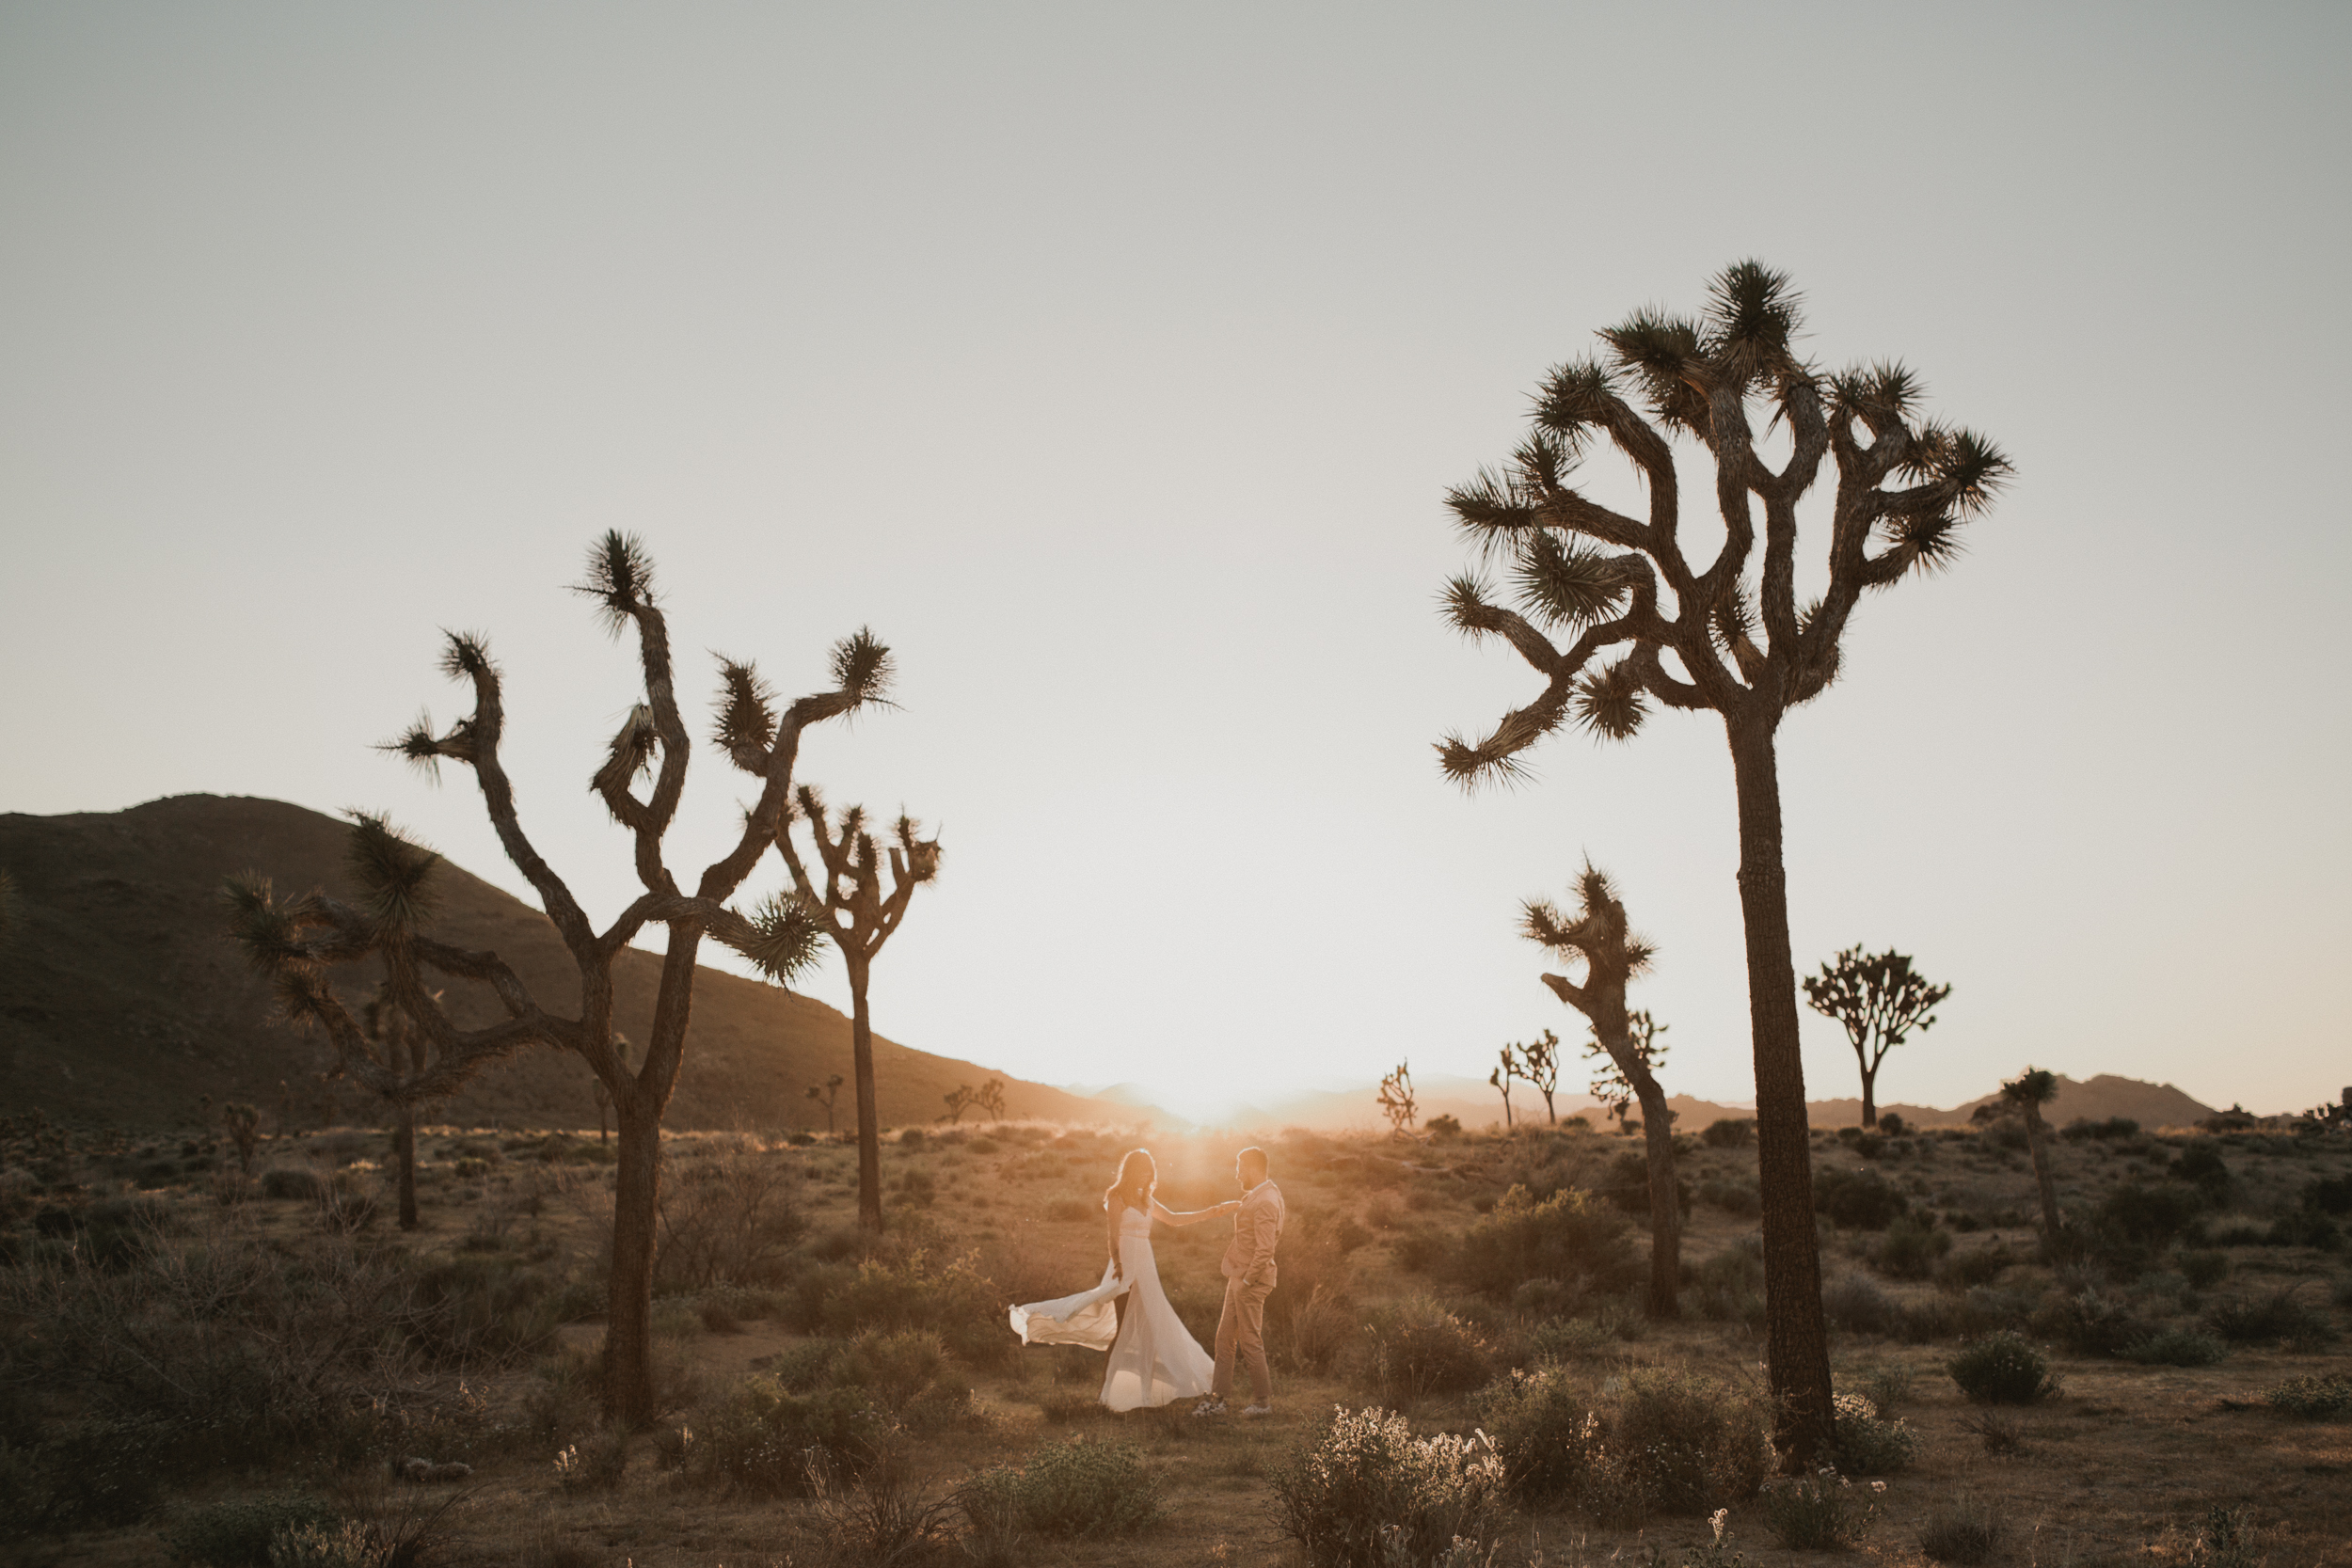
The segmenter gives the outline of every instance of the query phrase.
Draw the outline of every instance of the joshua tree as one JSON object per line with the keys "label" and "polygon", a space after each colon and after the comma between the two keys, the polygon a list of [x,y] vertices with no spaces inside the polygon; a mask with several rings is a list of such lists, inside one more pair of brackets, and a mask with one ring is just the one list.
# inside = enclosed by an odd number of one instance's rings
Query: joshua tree
{"label": "joshua tree", "polygon": [[[592,1092],[598,1111],[599,1124],[599,1144],[609,1142],[608,1128],[612,1101],[611,1091],[600,1077],[592,1077]],[[616,1059],[625,1069],[628,1059],[629,1041],[616,1031],[613,1037],[613,1052]]]}
{"label": "joshua tree", "polygon": [[[1606,1114],[1617,1119],[1626,1132],[1643,1131],[1646,1124],[1644,1118],[1632,1118],[1630,1127],[1626,1125],[1630,1109],[1639,1102],[1634,1087],[1597,1036],[1584,1042],[1584,1056],[1594,1064],[1594,1076],[1587,1091],[1601,1103]],[[1654,1075],[1664,1062],[1670,1048],[1659,1037],[1670,1031],[1670,1026],[1657,1022],[1648,1011],[1638,1009],[1628,1012],[1629,1035],[1635,1053]]]}
{"label": "joshua tree", "polygon": [[1401,1062],[1395,1069],[1382,1080],[1376,1101],[1391,1128],[1392,1136],[1403,1137],[1408,1134],[1417,1117],[1416,1097],[1410,1079],[1408,1062]]}
{"label": "joshua tree", "polygon": [[[388,980],[370,999],[360,1013],[361,1031],[378,1060],[387,1063],[404,1081],[429,1066],[428,1041],[398,1002]],[[394,1148],[397,1170],[398,1225],[404,1230],[419,1227],[415,1182],[417,1100],[393,1095],[386,1097],[394,1117]],[[432,996],[437,1003],[442,993],[437,990]]]}
{"label": "joshua tree", "polygon": [[994,1118],[1001,1119],[1005,1103],[1004,1085],[1001,1078],[991,1078],[977,1089],[965,1084],[944,1096],[949,1111],[938,1118],[960,1124],[961,1116],[967,1110],[978,1110]]}
{"label": "joshua tree", "polygon": [[240,1173],[249,1175],[260,1139],[260,1113],[253,1105],[244,1102],[226,1102],[221,1109],[221,1122],[237,1156]]}
{"label": "joshua tree", "polygon": [[[1606,875],[1587,863],[1575,884],[1580,905],[1571,918],[1546,900],[1532,900],[1523,905],[1522,934],[1553,953],[1564,966],[1582,965],[1584,976],[1581,984],[1566,974],[1546,973],[1542,982],[1589,1021],[1595,1037],[1642,1111],[1650,1198],[1651,1274],[1647,1310],[1652,1319],[1671,1319],[1678,1315],[1679,1257],[1679,1212],[1670,1115],[1652,1069],[1657,1064],[1657,1028],[1645,1014],[1629,1014],[1625,1003],[1628,983],[1649,967],[1655,949],[1630,933],[1624,909]],[[1605,1098],[1606,1079],[1594,1088]]]}
{"label": "joshua tree", "polygon": [[1560,1064],[1558,1053],[1560,1042],[1556,1034],[1547,1028],[1538,1039],[1517,1047],[1521,1066],[1521,1076],[1532,1085],[1543,1098],[1547,1111],[1548,1125],[1558,1126],[1554,1098],[1557,1087]]}
{"label": "joshua tree", "polygon": [[1489,1085],[1497,1087],[1502,1096],[1506,1117],[1506,1131],[1514,1126],[1510,1096],[1512,1083],[1518,1074],[1518,1065],[1514,1046],[1507,1044],[1500,1051],[1500,1065],[1490,1071]]}
{"label": "joshua tree", "polygon": [[832,1074],[822,1085],[813,1085],[806,1086],[806,1099],[822,1105],[827,1117],[829,1137],[835,1132],[835,1108],[838,1091],[846,1080],[842,1074]]}
{"label": "joshua tree", "polygon": [[902,812],[894,825],[895,843],[886,850],[891,883],[885,891],[882,873],[883,857],[866,826],[863,807],[850,806],[830,829],[825,805],[815,787],[800,787],[798,815],[809,821],[823,874],[822,888],[811,879],[793,841],[789,817],[778,820],[772,837],[793,878],[793,895],[771,902],[771,911],[793,912],[831,938],[844,958],[851,988],[854,1093],[859,1127],[859,1224],[871,1235],[882,1229],[879,1135],[868,994],[871,962],[902,921],[915,887],[936,879],[941,852],[937,839],[922,840],[919,824]]}
{"label": "joshua tree", "polygon": [[[683,795],[691,741],[675,693],[668,623],[654,595],[651,563],[638,540],[613,532],[597,542],[580,593],[596,601],[611,633],[635,628],[644,699],[628,712],[591,786],[630,835],[643,893],[601,931],[525,833],[501,754],[504,721],[502,679],[482,637],[450,635],[442,668],[472,688],[473,712],[438,734],[425,718],[389,747],[431,771],[445,760],[471,769],[502,847],[538,895],[579,972],[579,1017],[549,1014],[499,957],[409,938],[416,961],[401,983],[402,1004],[434,1044],[437,1059],[411,1089],[419,1098],[461,1082],[492,1058],[526,1045],[550,1045],[580,1053],[610,1091],[618,1136],[604,1387],[608,1414],[636,1427],[654,1418],[649,1323],[660,1190],[660,1127],[684,1059],[698,951],[705,936],[717,937],[781,981],[817,959],[824,932],[795,905],[774,902],[749,920],[725,905],[773,838],[786,831],[801,732],[813,723],[852,713],[883,695],[890,674],[889,650],[863,630],[834,650],[831,687],[776,709],[773,695],[750,664],[722,659],[717,746],[760,786],[734,845],[686,889],[662,858],[662,846]],[[352,1021],[332,1001],[318,968],[360,956],[384,938],[374,916],[313,897],[291,911],[249,910],[261,941],[284,942],[290,961],[280,993],[329,1028],[346,1069],[363,1082],[381,1076]],[[650,1037],[633,1072],[614,1051],[612,963],[650,924],[668,927]],[[423,969],[490,986],[506,1017],[478,1030],[459,1031],[422,990]],[[649,794],[636,794],[637,780],[651,772]]]}
{"label": "joshua tree", "polygon": [[[1777,727],[1789,707],[1818,696],[1837,673],[1842,635],[1863,593],[1951,562],[1962,523],[1985,508],[2010,466],[1983,437],[1920,418],[1916,378],[1891,363],[1826,375],[1793,353],[1798,302],[1784,276],[1745,261],[1720,274],[1697,320],[1644,310],[1601,334],[1609,354],[1552,371],[1537,396],[1533,433],[1502,472],[1484,472],[1447,498],[1462,528],[1510,569],[1518,609],[1505,608],[1476,575],[1458,577],[1447,592],[1447,613],[1468,635],[1503,637],[1546,681],[1542,692],[1475,743],[1455,736],[1438,746],[1446,773],[1465,784],[1520,773],[1525,749],[1571,721],[1604,738],[1631,736],[1653,705],[1718,714],[1729,743],[1737,796],[1761,1186],[1770,1384],[1784,1465],[1808,1468],[1832,1434],[1831,1382],[1822,1316],[1775,752]],[[1822,598],[1801,605],[1795,592],[1798,508],[1828,460],[1836,466]],[[1580,493],[1568,481],[1597,436],[1629,459],[1647,491],[1646,518],[1623,514]],[[1724,536],[1711,560],[1691,561],[1683,535],[1676,437],[1697,442]],[[1757,451],[1751,412],[1759,402],[1772,426],[1786,426],[1788,455],[1776,468]]]}
{"label": "joshua tree", "polygon": [[1951,986],[1931,984],[1911,968],[1911,958],[1891,950],[1867,957],[1859,944],[1842,951],[1816,975],[1804,977],[1801,983],[1810,1006],[1842,1023],[1857,1056],[1862,1083],[1862,1127],[1876,1127],[1875,1080],[1884,1057],[1914,1027],[1925,1033],[1936,1022],[1931,1010],[1950,994]]}
{"label": "joshua tree", "polygon": [[2025,1125],[2042,1208],[2045,1247],[2056,1247],[2062,1225],[2048,1152],[2048,1128],[2040,1109],[2056,1098],[2059,1090],[2055,1076],[2047,1070],[2029,1068],[2017,1078],[2001,1084],[1999,1101],[1976,1112],[1977,1120],[1993,1119],[1986,1113],[2019,1115]]}

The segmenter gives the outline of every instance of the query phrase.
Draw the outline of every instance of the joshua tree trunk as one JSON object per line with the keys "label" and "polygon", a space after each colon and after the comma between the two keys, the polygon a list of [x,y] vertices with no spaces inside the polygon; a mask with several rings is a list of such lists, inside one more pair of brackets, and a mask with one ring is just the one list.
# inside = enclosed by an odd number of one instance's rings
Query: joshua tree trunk
{"label": "joshua tree trunk", "polygon": [[1861,1125],[1866,1130],[1875,1129],[1877,1119],[1874,1092],[1875,1069],[1866,1066],[1861,1072],[1862,1092],[1861,1099]]}
{"label": "joshua tree trunk", "polygon": [[415,1230],[419,1226],[416,1193],[415,1163],[416,1144],[416,1109],[413,1101],[403,1101],[396,1108],[398,1119],[395,1131],[395,1149],[398,1165],[398,1194],[399,1227],[405,1230]]}
{"label": "joshua tree trunk", "polygon": [[2046,1243],[2055,1245],[2060,1230],[2061,1221],[2047,1148],[2047,1126],[2036,1103],[2027,1100],[2022,1106],[2028,1139],[2029,1154],[2036,1177]]}
{"label": "joshua tree trunk", "polygon": [[1673,1150],[1672,1117],[1663,1092],[1654,1077],[1645,1070],[1634,1084],[1637,1100],[1642,1108],[1650,1205],[1651,1263],[1647,1315],[1654,1320],[1670,1321],[1679,1316],[1679,1200]]}
{"label": "joshua tree trunk", "polygon": [[1740,886],[1745,936],[1755,1071],[1770,1393],[1779,1413],[1777,1433],[1785,1462],[1792,1470],[1808,1469],[1832,1428],[1832,1387],[1822,1307],[1796,990],[1788,920],[1773,724],[1727,725],[1734,766],[1740,843]]}
{"label": "joshua tree trunk", "polygon": [[650,1321],[660,1159],[660,1112],[648,1096],[635,1096],[614,1106],[617,1141],[608,1322],[604,1345],[605,1403],[616,1423],[638,1428],[651,1423],[656,1412],[650,1356]]}
{"label": "joshua tree trunk", "polygon": [[853,1003],[852,1024],[854,1095],[858,1120],[859,1224],[867,1233],[878,1235],[882,1228],[877,1096],[868,1001],[869,970],[865,963],[852,959],[848,966]]}

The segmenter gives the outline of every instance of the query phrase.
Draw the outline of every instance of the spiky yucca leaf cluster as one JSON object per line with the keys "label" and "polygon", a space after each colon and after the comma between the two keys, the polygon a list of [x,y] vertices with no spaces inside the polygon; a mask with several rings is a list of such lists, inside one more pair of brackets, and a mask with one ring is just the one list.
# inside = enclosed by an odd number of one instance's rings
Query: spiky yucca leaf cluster
{"label": "spiky yucca leaf cluster", "polygon": [[818,961],[830,932],[822,915],[811,910],[795,895],[780,893],[766,899],[749,917],[752,935],[732,944],[770,979],[782,986],[811,971]]}
{"label": "spiky yucca leaf cluster", "polygon": [[653,564],[641,537],[609,530],[590,549],[585,580],[573,591],[599,602],[601,618],[609,634],[617,637],[639,612],[653,607]]}
{"label": "spiky yucca leaf cluster", "polygon": [[1627,914],[1607,874],[1587,863],[1574,884],[1579,905],[1573,916],[1565,915],[1549,900],[1528,900],[1522,907],[1522,935],[1568,960],[1581,960],[1592,970],[1627,979],[1645,972],[1655,958],[1655,946],[1629,932]]}
{"label": "spiky yucca leaf cluster", "polygon": [[855,705],[884,703],[896,673],[891,651],[866,626],[860,630],[837,643],[833,653],[831,666],[836,689],[850,695]]}
{"label": "spiky yucca leaf cluster", "polygon": [[723,689],[714,736],[715,741],[739,770],[755,775],[764,774],[777,732],[774,690],[751,663],[721,657]]}
{"label": "spiky yucca leaf cluster", "polygon": [[592,778],[592,791],[609,797],[626,792],[633,780],[650,773],[653,760],[661,749],[656,717],[651,705],[640,703],[631,706],[609,745],[606,759]]}
{"label": "spiky yucca leaf cluster", "polygon": [[393,829],[385,814],[353,811],[346,814],[355,824],[345,846],[344,866],[363,892],[364,908],[383,927],[414,931],[437,905],[438,895],[433,880],[441,863],[438,854]]}

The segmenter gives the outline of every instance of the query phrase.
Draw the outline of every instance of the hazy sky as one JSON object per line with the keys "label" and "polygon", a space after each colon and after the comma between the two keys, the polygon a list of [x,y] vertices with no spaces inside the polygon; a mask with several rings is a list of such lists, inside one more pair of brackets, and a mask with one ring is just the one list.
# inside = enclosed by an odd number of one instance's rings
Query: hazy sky
{"label": "hazy sky", "polygon": [[[868,623],[898,652],[901,705],[810,736],[803,778],[944,824],[947,860],[876,971],[877,1025],[898,1039],[1049,1082],[1141,1080],[1180,1103],[1415,1068],[1482,1074],[1502,1041],[1585,1031],[1540,985],[1514,913],[1592,855],[1663,952],[1639,998],[1672,1025],[1669,1087],[1733,1101],[1750,1096],[1729,757],[1711,717],[1663,714],[1631,745],[1548,742],[1528,787],[1467,798],[1438,777],[1429,743],[1488,723],[1536,688],[1507,650],[1464,646],[1434,613],[1438,588],[1466,559],[1441,494],[1518,440],[1536,379],[1637,305],[1696,308],[1711,272],[1750,255],[1794,273],[1821,362],[1900,356],[1926,377],[1933,409],[2002,441],[2019,475],[1956,569],[1865,602],[1840,685],[1782,732],[1792,920],[1801,967],[1855,942],[1901,947],[1956,988],[1938,1026],[1889,1061],[1881,1099],[1956,1103],[2026,1065],[2172,1081],[2208,1101],[2300,1109],[2352,1081],[2344,1007],[2351,723],[2345,440],[2352,13],[2340,4],[2207,6],[15,6],[0,9],[0,526],[7,535],[0,810],[61,814],[201,790],[386,809],[466,866],[518,890],[462,772],[437,788],[371,750],[427,704],[445,721],[465,703],[434,671],[439,626],[485,629],[509,674],[510,759],[537,841],[601,915],[633,892],[625,847],[585,781],[632,693],[630,658],[564,589],[603,529],[646,537],[698,702],[716,649],[813,690],[832,640]],[[730,829],[739,780],[705,746],[672,859],[695,869]],[[1842,1034],[1807,1013],[1811,1092],[1855,1092]]]}

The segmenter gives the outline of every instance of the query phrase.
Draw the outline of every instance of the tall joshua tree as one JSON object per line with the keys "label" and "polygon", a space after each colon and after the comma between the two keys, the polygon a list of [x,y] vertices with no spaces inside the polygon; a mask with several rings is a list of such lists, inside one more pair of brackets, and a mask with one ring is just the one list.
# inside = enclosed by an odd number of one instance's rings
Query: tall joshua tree
{"label": "tall joshua tree", "polygon": [[1560,1063],[1558,1036],[1547,1028],[1538,1038],[1517,1048],[1520,1062],[1520,1074],[1542,1096],[1547,1111],[1548,1125],[1558,1126],[1554,1098],[1557,1090]]}
{"label": "tall joshua tree", "polygon": [[829,937],[844,958],[851,989],[854,1097],[858,1120],[860,1226],[871,1235],[882,1230],[879,1131],[868,994],[872,960],[902,922],[915,887],[936,879],[941,852],[937,839],[921,839],[919,823],[902,812],[892,828],[894,842],[886,852],[890,884],[885,888],[882,874],[884,855],[866,828],[864,808],[850,805],[829,828],[827,808],[816,788],[804,785],[799,789],[799,815],[809,822],[822,876],[821,885],[812,879],[794,843],[789,820],[779,821],[771,837],[793,879],[793,895],[771,901],[770,918],[795,911]]}
{"label": "tall joshua tree", "polygon": [[[1784,1464],[1808,1465],[1831,1437],[1831,1390],[1814,1225],[1794,971],[1789,942],[1775,743],[1781,719],[1835,679],[1845,626],[1864,593],[1952,562],[1963,524],[1986,507],[2010,466],[1985,438],[1921,417],[1917,379],[1895,363],[1824,373],[1793,352],[1799,303],[1785,276],[1746,261],[1718,275],[1696,319],[1645,309],[1600,334],[1607,355],[1554,369],[1537,393],[1531,435],[1501,471],[1484,471],[1447,499],[1464,531],[1507,566],[1517,608],[1505,607],[1476,574],[1456,578],[1446,594],[1448,614],[1466,634],[1504,638],[1545,680],[1543,691],[1476,742],[1454,736],[1438,746],[1446,773],[1465,784],[1518,772],[1525,748],[1571,721],[1607,739],[1633,736],[1653,704],[1719,716],[1731,751],[1740,842],[1740,869],[1756,1085],[1770,1376]],[[1835,470],[1822,597],[1801,604],[1795,592],[1798,503],[1813,490],[1826,461]],[[1617,512],[1569,483],[1597,436],[1626,457],[1647,490],[1646,517]],[[1723,541],[1710,559],[1692,560],[1684,535],[1677,442],[1708,467]],[[1776,468],[1758,450],[1752,415],[1760,406],[1772,426],[1786,426],[1788,453]]]}
{"label": "tall joshua tree", "polygon": [[[743,953],[773,978],[786,979],[816,961],[824,933],[798,906],[773,903],[750,919],[726,906],[773,837],[786,830],[800,736],[808,725],[854,712],[883,694],[891,673],[889,651],[864,630],[834,649],[830,687],[779,708],[753,665],[723,659],[715,740],[733,765],[759,783],[735,844],[686,888],[663,859],[663,842],[681,801],[692,743],[675,694],[668,622],[654,594],[652,563],[638,539],[611,531],[593,547],[580,594],[596,602],[610,632],[636,631],[644,697],[626,716],[591,786],[630,836],[642,893],[601,930],[526,834],[501,753],[504,735],[503,681],[481,636],[450,635],[442,668],[472,688],[473,712],[437,734],[426,718],[388,747],[430,770],[445,760],[471,769],[504,852],[537,893],[579,973],[579,1016],[548,1013],[497,956],[421,942],[416,948],[430,968],[491,985],[508,1018],[481,1031],[460,1032],[421,1000],[411,1010],[441,1053],[425,1077],[472,1072],[488,1055],[529,1043],[578,1053],[611,1093],[617,1140],[605,1386],[608,1414],[637,1426],[654,1418],[649,1324],[660,1189],[660,1126],[684,1061],[697,956],[707,934]],[[633,1071],[614,1046],[612,964],[633,939],[657,924],[668,934],[650,1032]],[[366,915],[334,916],[323,942],[358,944],[373,927]],[[354,1052],[344,1060],[364,1079]]]}
{"label": "tall joshua tree", "polygon": [[1915,1028],[1924,1033],[1935,1022],[1932,1009],[1950,994],[1951,986],[1932,984],[1913,970],[1911,958],[1892,950],[1867,957],[1859,944],[1841,952],[1816,975],[1804,977],[1801,984],[1811,1007],[1837,1021],[1845,1029],[1858,1059],[1862,1086],[1861,1124],[1865,1129],[1876,1127],[1875,1079],[1886,1054]]}
{"label": "tall joshua tree", "polygon": [[1651,1067],[1655,1027],[1637,1029],[1625,999],[1628,982],[1648,970],[1655,949],[1630,932],[1625,911],[1605,874],[1587,863],[1576,881],[1578,908],[1571,917],[1546,900],[1531,900],[1523,906],[1522,935],[1549,950],[1564,966],[1583,970],[1581,984],[1568,974],[1546,973],[1540,978],[1562,1000],[1586,1017],[1597,1040],[1641,1107],[1650,1197],[1651,1275],[1646,1311],[1655,1320],[1678,1316],[1679,1212],[1670,1112]]}

